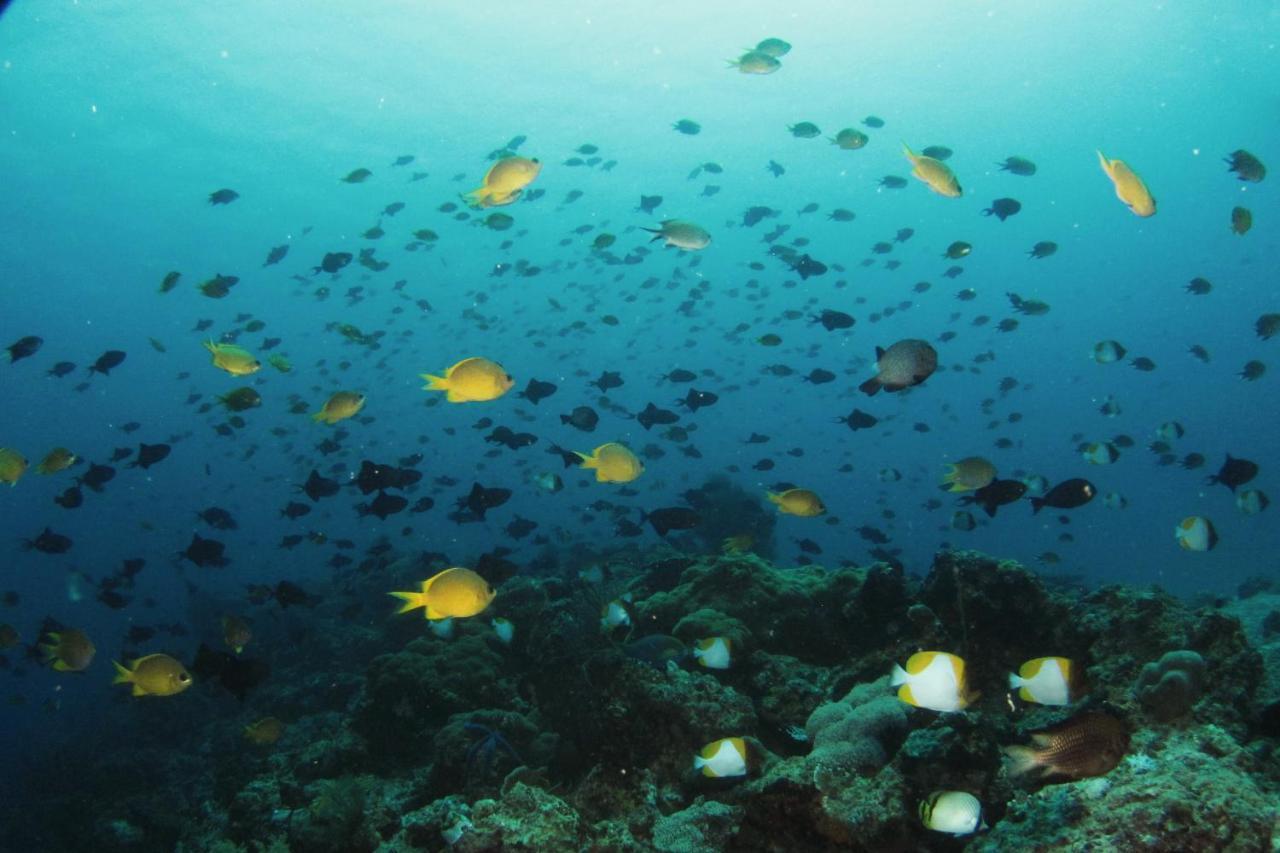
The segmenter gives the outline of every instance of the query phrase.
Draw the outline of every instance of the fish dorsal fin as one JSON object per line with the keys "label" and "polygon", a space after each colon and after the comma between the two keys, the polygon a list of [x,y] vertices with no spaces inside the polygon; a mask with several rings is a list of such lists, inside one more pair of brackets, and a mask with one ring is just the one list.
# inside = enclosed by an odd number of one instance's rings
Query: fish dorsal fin
{"label": "fish dorsal fin", "polygon": [[885,352],[885,349],[879,346],[875,347],[875,352],[877,361],[882,358]]}

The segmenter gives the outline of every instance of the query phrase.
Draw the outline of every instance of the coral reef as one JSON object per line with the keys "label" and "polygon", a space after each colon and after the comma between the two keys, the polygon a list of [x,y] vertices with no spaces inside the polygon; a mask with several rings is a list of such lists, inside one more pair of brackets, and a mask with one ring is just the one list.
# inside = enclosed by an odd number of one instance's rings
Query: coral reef
{"label": "coral reef", "polygon": [[1140,672],[1135,691],[1140,702],[1153,719],[1163,722],[1168,722],[1183,716],[1189,712],[1203,690],[1206,672],[1204,659],[1196,652],[1189,650],[1179,650],[1166,653],[1159,660],[1145,665]]}

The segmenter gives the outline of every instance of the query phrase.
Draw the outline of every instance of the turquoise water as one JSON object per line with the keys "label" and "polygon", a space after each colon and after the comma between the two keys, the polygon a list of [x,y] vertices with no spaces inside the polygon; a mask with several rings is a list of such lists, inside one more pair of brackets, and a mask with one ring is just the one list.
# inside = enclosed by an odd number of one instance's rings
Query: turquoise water
{"label": "turquoise water", "polygon": [[[1279,20],[1274,3],[1080,4],[743,4],[79,3],[18,0],[0,17],[2,344],[38,334],[41,351],[0,370],[7,406],[0,442],[35,462],[57,444],[94,463],[140,441],[172,443],[172,456],[149,470],[127,469],[75,511],[52,503],[85,467],[4,489],[6,580],[22,601],[0,613],[29,644],[47,615],[96,636],[100,658],[87,678],[70,681],[36,669],[0,675],[5,693],[23,697],[8,731],[30,739],[85,731],[109,696],[104,664],[131,625],[182,624],[191,632],[165,647],[186,660],[248,583],[326,584],[333,548],[276,549],[282,535],[310,532],[353,542],[357,560],[383,536],[398,549],[440,552],[460,566],[501,545],[520,566],[546,558],[572,569],[575,543],[600,551],[658,539],[617,540],[613,517],[586,507],[601,499],[639,511],[683,504],[683,493],[719,473],[754,495],[788,482],[820,493],[828,518],[778,518],[776,562],[795,565],[802,537],[820,546],[819,565],[872,562],[864,525],[883,531],[888,555],[919,573],[942,546],[968,547],[1095,583],[1159,584],[1182,596],[1229,594],[1249,576],[1275,576],[1275,508],[1245,516],[1224,487],[1205,483],[1228,452],[1261,464],[1251,487],[1275,494],[1276,342],[1258,339],[1253,323],[1278,307],[1275,179],[1244,184],[1221,161],[1240,147],[1276,167]],[[951,528],[953,497],[937,490],[944,463],[973,454],[988,457],[1004,476],[1084,477],[1128,503],[1032,514],[1024,500],[968,532]],[[312,468],[341,479],[365,458],[388,463],[417,452],[434,509],[377,520],[356,515],[351,489],[295,522],[278,516]],[[481,182],[491,153],[520,134],[519,154],[542,160],[537,199],[500,208],[516,225],[500,233],[438,209]],[[497,360],[515,377],[514,391],[494,403],[436,404],[418,378],[474,355]],[[904,337],[935,342],[941,367],[925,384],[901,395],[860,395],[876,350]],[[550,444],[586,451],[607,441],[661,448],[630,495],[561,466]],[[250,349],[272,336],[295,369],[239,381],[212,368],[201,341],[244,329],[246,314],[266,325],[237,339]],[[681,419],[689,440],[674,442],[626,417],[652,402],[668,409],[689,387],[659,380],[675,367],[692,370],[720,402]],[[315,448],[336,431],[288,411],[292,394],[314,411],[334,390],[360,390],[369,401],[331,456]],[[901,146],[947,145],[964,197],[942,198],[911,177]],[[1117,200],[1094,151],[1127,161],[1152,190],[1159,213],[1138,219]],[[726,69],[724,61],[769,35],[794,45],[776,74],[755,77]],[[516,493],[484,523],[457,525],[445,516],[475,481]],[[696,221],[713,235],[703,252],[658,248],[641,229],[667,217]],[[97,604],[91,584],[134,556],[148,560],[126,609]],[[764,235],[778,227],[831,270],[803,282],[769,254]],[[265,400],[229,438],[214,431],[227,415],[197,407],[247,383]],[[1201,470],[1156,465],[1153,430],[1172,419],[1186,427],[1172,452],[1204,454]],[[175,560],[195,532],[225,541],[230,566],[204,570]],[[1173,527],[1191,514],[1211,518],[1221,542],[1207,554],[1180,550]],[[373,248],[387,269],[311,275],[325,253]],[[1093,344],[1112,337],[1158,365],[1151,373],[1090,360]],[[484,442],[479,418],[537,435],[537,445],[513,452]],[[1112,466],[1088,465],[1077,444],[1132,436]],[[1052,305],[1006,333],[994,327],[1012,314],[1007,291]],[[20,549],[47,526],[75,541],[62,556]],[[577,405],[596,407],[602,422],[589,436],[559,421]],[[376,351],[345,342],[332,323],[386,332]],[[212,532],[194,514],[210,505],[230,509],[240,528]],[[241,278],[228,298],[213,301],[195,287],[218,272]],[[856,316],[852,330],[828,332],[807,318],[825,308]],[[532,377],[559,385],[556,394],[535,407],[515,396]],[[109,348],[129,353],[112,375],[85,377],[85,367]],[[623,374],[608,409],[588,382],[605,369]],[[846,126],[866,131],[868,146],[844,152],[825,139]],[[980,214],[997,197],[1016,197],[1024,208],[1005,223]],[[956,239],[975,246],[954,281],[942,253]],[[857,406],[882,422],[856,434],[834,420]],[[1033,159],[1037,175],[1018,178],[994,166],[1012,154]],[[542,470],[564,474],[564,492],[542,494],[529,479]],[[536,521],[541,544],[503,532],[516,515]],[[1252,210],[1254,230],[1237,237],[1227,226],[1233,205]],[[586,143],[616,167],[564,165]],[[883,256],[870,249],[905,227],[915,233]],[[1059,244],[1054,257],[1031,261],[1025,253],[1041,239]],[[1236,376],[1254,358],[1273,368],[1254,383]],[[787,126],[812,120],[824,136],[794,139]],[[758,205],[779,215],[747,228],[742,213]],[[600,232],[618,235],[610,256],[589,247]],[[640,195],[664,196],[653,217],[636,210]],[[405,250],[424,227],[440,234],[436,244]],[[838,376],[823,386],[801,381],[815,366]],[[1214,283],[1206,297],[1183,291],[1194,276]],[[156,292],[168,270],[183,273],[174,292]],[[222,187],[240,193],[228,206],[206,203]],[[696,137],[671,130],[684,117],[702,125]],[[906,189],[880,188],[882,175],[908,176]],[[1110,394],[1123,410],[1112,419],[1097,411]],[[65,379],[45,372],[64,359],[77,366]],[[359,185],[339,180],[357,167],[374,173]],[[279,265],[261,266],[276,245],[290,247]],[[828,220],[835,207],[855,211],[853,223]],[[1207,364],[1186,354],[1194,343],[1213,353]],[[495,268],[525,261],[537,275]]]}

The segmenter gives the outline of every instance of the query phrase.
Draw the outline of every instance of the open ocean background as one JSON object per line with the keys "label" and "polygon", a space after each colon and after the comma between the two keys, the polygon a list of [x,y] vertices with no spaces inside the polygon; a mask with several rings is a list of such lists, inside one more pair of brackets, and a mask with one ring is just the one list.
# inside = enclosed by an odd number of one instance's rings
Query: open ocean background
{"label": "open ocean background", "polygon": [[[611,517],[583,509],[600,498],[642,510],[682,504],[681,493],[720,473],[754,495],[784,480],[819,492],[836,522],[780,516],[775,562],[795,564],[799,537],[819,544],[818,564],[871,563],[861,526],[880,529],[909,571],[923,572],[943,544],[975,549],[1095,583],[1159,584],[1182,596],[1230,594],[1250,576],[1276,577],[1277,509],[1244,516],[1225,487],[1205,485],[1228,451],[1262,465],[1253,486],[1278,497],[1277,346],[1254,335],[1256,317],[1279,309],[1276,175],[1259,185],[1236,182],[1221,158],[1241,147],[1280,169],[1280,16],[1276,3],[643,3],[155,3],[18,0],[0,18],[0,345],[34,334],[45,340],[37,355],[0,369],[0,442],[36,462],[55,444],[101,463],[118,447],[176,439],[171,457],[148,471],[127,468],[74,512],[53,504],[76,470],[0,490],[2,586],[22,599],[0,613],[30,643],[47,615],[96,637],[99,661],[85,677],[0,673],[0,693],[26,700],[6,709],[0,756],[33,755],[51,741],[111,746],[105,711],[120,702],[103,666],[132,624],[183,623],[191,633],[164,646],[182,658],[219,633],[215,615],[243,600],[244,584],[292,580],[323,592],[333,548],[277,549],[281,536],[315,530],[365,549],[386,536],[397,549],[441,551],[457,566],[502,545],[518,565],[548,550],[656,544],[657,536],[615,541]],[[945,462],[973,454],[989,457],[1004,476],[1086,477],[1129,505],[1032,514],[1024,501],[968,533],[949,528],[953,500],[936,487]],[[347,490],[296,522],[278,516],[310,471],[418,453],[433,511],[361,519]],[[501,234],[437,209],[481,182],[490,152],[525,134],[520,154],[543,160],[538,199],[502,208],[517,224]],[[719,394],[719,403],[680,420],[698,428],[678,445],[601,406],[588,380],[614,369],[626,382],[607,397],[633,413],[652,401],[668,409],[689,387],[658,380],[673,368],[713,372],[692,385]],[[876,346],[953,331],[934,378],[905,395],[860,395]],[[418,376],[476,354],[503,363],[517,387],[494,403],[429,406]],[[629,498],[546,455],[551,443],[585,451],[611,440],[662,447]],[[243,327],[242,313],[267,323],[240,344],[278,336],[294,372],[265,369],[247,384],[211,368],[201,340]],[[618,234],[617,257],[648,243],[646,228],[667,217],[697,221],[714,236],[703,253],[654,248],[638,265],[606,264],[589,246],[600,231]],[[900,145],[947,145],[965,197],[944,200],[913,179],[900,191],[879,188],[881,175],[910,175]],[[366,392],[368,423],[348,420],[338,454],[314,449],[336,430],[287,411],[290,394],[318,405],[341,389]],[[70,593],[77,572],[96,580],[133,556],[147,559],[133,605],[116,611]],[[1157,216],[1140,220],[1124,208],[1097,165],[1096,148],[1133,166],[1159,201]],[[252,383],[265,402],[230,439],[214,433],[222,412],[197,413],[187,395],[208,399]],[[815,259],[845,268],[799,282],[760,238],[782,223]],[[792,42],[780,72],[763,78],[727,71],[723,61],[768,35]],[[456,525],[444,515],[475,481],[516,492],[483,523]],[[1202,470],[1159,467],[1146,448],[1157,425],[1174,419],[1186,428],[1174,452],[1205,454]],[[389,269],[310,276],[325,253],[374,247]],[[1210,517],[1222,541],[1210,554],[1181,551],[1172,530],[1187,515]],[[196,532],[226,541],[229,567],[204,570],[174,559]],[[483,417],[539,436],[535,447],[497,453],[471,425]],[[1151,373],[1090,360],[1093,344],[1112,337],[1158,365]],[[1136,441],[1108,468],[1086,464],[1075,445],[1123,434]],[[1048,301],[1053,310],[1002,334],[994,324],[1012,313],[1005,292]],[[124,365],[74,391],[92,360],[109,348],[128,352]],[[62,556],[21,549],[47,525],[76,543]],[[957,280],[943,278],[945,247],[957,239],[975,245]],[[194,287],[217,272],[241,277],[230,297],[211,301]],[[594,405],[602,422],[589,436],[559,422],[576,405]],[[376,351],[345,342],[330,323],[387,332]],[[585,142],[618,164],[612,170],[561,165]],[[830,333],[806,318],[827,307],[855,315],[855,328]],[[195,515],[210,505],[231,510],[240,529],[212,533]],[[824,138],[852,125],[872,137],[864,150],[841,151]],[[502,532],[516,514],[537,521],[546,546]],[[1020,199],[1023,212],[1003,223],[980,212],[1003,195]],[[377,242],[360,237],[392,201],[406,204]],[[560,387],[537,407],[515,396],[533,377]],[[834,420],[859,406],[882,422],[856,434]],[[565,491],[544,495],[528,482],[535,471],[564,473]],[[1031,179],[1000,172],[994,164],[1016,154],[1039,165]],[[1251,208],[1255,228],[1242,238],[1227,227],[1233,205]],[[882,257],[869,249],[904,227],[916,233]],[[421,227],[441,235],[433,249],[402,250]],[[1055,257],[1029,261],[1025,252],[1040,239],[1059,243]],[[793,139],[787,125],[815,121],[824,139]],[[1236,376],[1251,358],[1272,368],[1256,383]],[[206,196],[225,186],[241,194],[232,205],[209,206]],[[758,205],[781,214],[745,228],[742,213]],[[640,194],[665,197],[654,217],[636,210]],[[800,378],[817,366],[838,374],[819,387]],[[1207,297],[1183,292],[1197,275],[1214,283]],[[156,292],[169,269],[184,273],[173,293]],[[268,249],[288,243],[288,257],[263,269]],[[62,359],[78,365],[72,377],[45,376]],[[671,130],[684,117],[703,125],[696,137]],[[357,186],[339,180],[360,166],[374,174]],[[1110,394],[1124,410],[1112,419],[1097,410]],[[541,273],[493,272],[522,259]],[[833,207],[856,211],[853,223],[828,221]],[[1213,353],[1207,365],[1186,354],[1193,343]],[[785,340],[774,349],[753,342],[771,331]],[[775,363],[796,369],[788,378],[762,372]],[[706,161],[724,173],[687,176]]]}

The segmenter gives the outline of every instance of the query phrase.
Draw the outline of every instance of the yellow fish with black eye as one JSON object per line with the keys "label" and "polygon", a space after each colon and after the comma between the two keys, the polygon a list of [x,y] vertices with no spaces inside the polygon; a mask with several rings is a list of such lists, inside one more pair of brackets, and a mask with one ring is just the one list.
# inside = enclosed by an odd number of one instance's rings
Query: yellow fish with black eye
{"label": "yellow fish with black eye", "polygon": [[491,401],[504,395],[514,385],[514,380],[498,363],[482,357],[471,357],[458,362],[448,369],[443,377],[430,374],[420,374],[420,378],[428,381],[422,390],[445,391],[447,401],[452,403]]}
{"label": "yellow fish with black eye", "polygon": [[233,344],[217,343],[211,340],[206,340],[203,345],[212,355],[212,365],[234,376],[242,376],[251,375],[261,369],[261,362],[248,351],[243,348]]}
{"label": "yellow fish with black eye", "polygon": [[73,452],[63,447],[57,447],[50,451],[35,468],[37,474],[46,475],[56,473],[64,470],[76,463],[77,457]]}
{"label": "yellow fish with black eye", "polygon": [[611,442],[595,448],[590,455],[574,451],[582,461],[580,468],[595,470],[597,482],[627,483],[636,480],[644,471],[644,466],[631,450],[621,443]]}
{"label": "yellow fish with black eye", "polygon": [[1097,153],[1102,168],[1114,185],[1116,196],[1129,207],[1134,214],[1140,217],[1150,217],[1156,213],[1156,203],[1143,181],[1127,164],[1119,160],[1108,160],[1099,149]]}
{"label": "yellow fish with black eye", "polygon": [[192,685],[192,677],[180,662],[168,655],[162,654],[152,654],[134,660],[128,668],[113,660],[116,672],[113,684],[132,684],[132,696],[171,696],[183,692]]}
{"label": "yellow fish with black eye", "polygon": [[904,142],[903,147],[904,154],[913,165],[912,175],[924,183],[934,192],[947,198],[958,198],[962,196],[962,188],[950,167],[940,160],[923,154],[917,156]]}
{"label": "yellow fish with black eye", "polygon": [[541,162],[535,158],[526,158],[514,155],[497,161],[484,176],[481,187],[463,195],[463,199],[474,208],[486,208],[511,204],[519,198],[525,187],[537,177],[541,169]]}
{"label": "yellow fish with black eye", "polygon": [[11,486],[15,486],[27,470],[28,464],[26,458],[16,451],[8,448],[0,448],[0,482],[7,483]]}
{"label": "yellow fish with black eye", "polygon": [[361,411],[366,401],[366,396],[355,392],[340,391],[335,393],[323,404],[322,409],[311,416],[313,420],[331,425],[354,416]]}
{"label": "yellow fish with black eye", "polygon": [[793,488],[780,493],[766,492],[767,499],[778,507],[780,513],[804,517],[813,517],[824,514],[826,510],[824,503],[815,492],[805,489]]}
{"label": "yellow fish with black eye", "polygon": [[404,614],[422,606],[427,620],[437,621],[453,617],[462,618],[473,616],[483,612],[494,599],[496,592],[484,578],[470,569],[455,567],[444,570],[421,584],[421,590],[417,592],[390,592],[392,596],[402,599],[405,603],[397,613]]}

